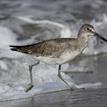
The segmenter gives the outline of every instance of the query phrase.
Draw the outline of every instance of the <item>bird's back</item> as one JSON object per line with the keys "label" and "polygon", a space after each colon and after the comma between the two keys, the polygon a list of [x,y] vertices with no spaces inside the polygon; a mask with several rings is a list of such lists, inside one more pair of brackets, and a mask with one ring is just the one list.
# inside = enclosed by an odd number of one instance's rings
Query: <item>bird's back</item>
{"label": "bird's back", "polygon": [[21,46],[9,46],[13,48],[10,49],[12,50],[28,54],[38,56],[46,56],[44,57],[48,56],[59,57],[61,53],[62,53],[66,50],[69,49],[73,50],[77,48],[77,39],[73,38],[56,38],[58,39],[45,40],[45,41],[34,44]]}

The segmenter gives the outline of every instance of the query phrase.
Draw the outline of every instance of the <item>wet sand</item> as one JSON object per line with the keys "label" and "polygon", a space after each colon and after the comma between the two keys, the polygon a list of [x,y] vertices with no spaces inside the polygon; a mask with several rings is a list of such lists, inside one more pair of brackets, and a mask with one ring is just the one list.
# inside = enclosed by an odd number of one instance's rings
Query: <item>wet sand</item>
{"label": "wet sand", "polygon": [[75,107],[107,107],[107,90],[105,87],[104,89],[90,90],[77,90],[72,92],[68,90],[63,91],[44,94],[35,96],[31,98],[18,100],[4,102],[0,102],[0,107],[72,107],[70,106]]}

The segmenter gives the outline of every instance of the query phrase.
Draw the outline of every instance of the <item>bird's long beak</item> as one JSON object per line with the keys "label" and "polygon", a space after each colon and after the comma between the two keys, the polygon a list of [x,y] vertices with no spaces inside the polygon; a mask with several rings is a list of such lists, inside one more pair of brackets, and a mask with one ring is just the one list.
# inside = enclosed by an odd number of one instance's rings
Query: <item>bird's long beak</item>
{"label": "bird's long beak", "polygon": [[106,41],[107,43],[107,39],[103,37],[97,33],[95,33],[95,37],[96,36],[104,41]]}

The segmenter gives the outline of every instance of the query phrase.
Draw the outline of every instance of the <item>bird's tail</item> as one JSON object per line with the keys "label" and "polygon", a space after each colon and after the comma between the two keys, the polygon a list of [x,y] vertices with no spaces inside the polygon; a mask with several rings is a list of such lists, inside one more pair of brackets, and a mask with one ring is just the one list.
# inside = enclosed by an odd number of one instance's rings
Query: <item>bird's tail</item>
{"label": "bird's tail", "polygon": [[19,51],[18,46],[16,46],[10,45],[12,51],[18,51],[18,49]]}
{"label": "bird's tail", "polygon": [[13,51],[22,52],[23,53],[27,53],[27,50],[25,46],[20,46],[10,45],[11,48],[9,48]]}

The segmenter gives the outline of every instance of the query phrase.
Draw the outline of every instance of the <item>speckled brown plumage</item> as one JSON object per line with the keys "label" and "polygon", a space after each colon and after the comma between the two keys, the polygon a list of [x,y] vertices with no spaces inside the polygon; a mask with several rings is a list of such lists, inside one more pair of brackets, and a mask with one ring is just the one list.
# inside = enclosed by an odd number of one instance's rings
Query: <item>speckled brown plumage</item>
{"label": "speckled brown plumage", "polygon": [[78,44],[76,43],[77,39],[73,38],[56,38],[58,39],[45,40],[45,41],[30,45],[20,46],[10,46],[14,48],[10,49],[13,50],[28,54],[32,55],[41,56],[51,56],[56,57],[60,56],[61,53],[67,49],[71,48],[72,49],[76,49]]}

